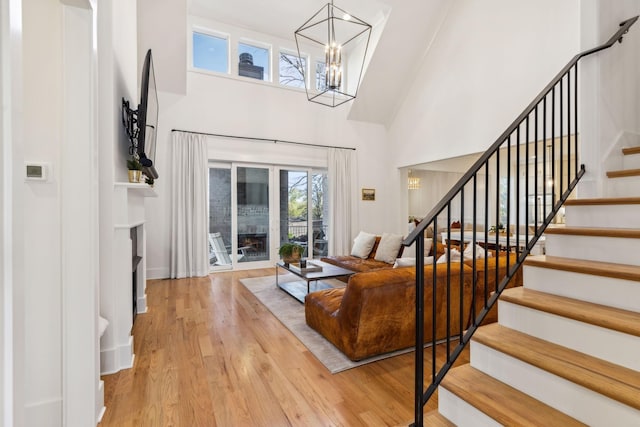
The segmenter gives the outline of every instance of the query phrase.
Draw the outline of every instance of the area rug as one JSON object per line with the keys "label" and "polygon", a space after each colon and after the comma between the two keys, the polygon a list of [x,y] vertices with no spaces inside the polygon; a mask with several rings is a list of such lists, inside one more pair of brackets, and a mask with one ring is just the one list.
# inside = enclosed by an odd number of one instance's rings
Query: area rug
{"label": "area rug", "polygon": [[[369,358],[356,362],[350,360],[337,348],[318,333],[309,327],[305,322],[304,305],[299,302],[276,286],[275,276],[241,279],[241,283],[264,305],[273,313],[275,317],[297,337],[318,360],[333,374],[366,364],[412,351],[412,349],[407,349]],[[334,279],[323,281],[333,287],[344,286],[344,282]],[[297,280],[295,276],[287,274],[279,276],[279,281],[288,281]]]}

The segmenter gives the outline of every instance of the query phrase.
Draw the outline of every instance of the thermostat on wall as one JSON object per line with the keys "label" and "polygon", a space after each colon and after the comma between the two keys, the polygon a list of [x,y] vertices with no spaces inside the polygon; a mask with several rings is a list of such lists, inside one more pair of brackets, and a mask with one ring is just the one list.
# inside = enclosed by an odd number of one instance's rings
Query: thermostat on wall
{"label": "thermostat on wall", "polygon": [[25,180],[34,181],[48,181],[48,170],[49,168],[47,163],[41,163],[30,162],[25,164]]}

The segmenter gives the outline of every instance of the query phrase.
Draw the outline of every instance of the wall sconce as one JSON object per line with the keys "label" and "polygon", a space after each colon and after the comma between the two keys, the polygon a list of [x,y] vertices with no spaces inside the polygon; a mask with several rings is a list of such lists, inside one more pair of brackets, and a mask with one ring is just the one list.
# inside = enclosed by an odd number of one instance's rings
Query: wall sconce
{"label": "wall sconce", "polygon": [[411,174],[411,170],[409,171],[408,182],[408,189],[411,190],[415,190],[420,188],[420,178],[418,177],[412,177]]}

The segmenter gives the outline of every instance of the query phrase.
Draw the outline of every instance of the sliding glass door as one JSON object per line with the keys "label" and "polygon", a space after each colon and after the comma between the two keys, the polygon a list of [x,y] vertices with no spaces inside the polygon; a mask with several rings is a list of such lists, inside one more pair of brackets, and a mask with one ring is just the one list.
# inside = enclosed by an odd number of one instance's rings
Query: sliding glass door
{"label": "sliding glass door", "polygon": [[328,216],[327,192],[327,177],[326,172],[307,169],[280,169],[279,178],[279,215],[280,232],[279,239],[280,245],[287,242],[293,242],[299,244],[305,248],[303,256],[307,258],[316,258],[327,255],[327,231],[328,225],[325,220]]}
{"label": "sliding glass door", "polygon": [[284,167],[273,165],[264,165],[225,163],[211,163],[209,171],[209,242],[210,264],[212,270],[230,269],[236,266],[244,268],[271,267],[278,259],[278,247],[284,242],[297,242],[305,248],[305,257],[319,257],[327,254],[327,221],[328,215],[326,171],[316,171],[308,168]]}
{"label": "sliding glass door", "polygon": [[258,167],[236,166],[236,211],[237,233],[237,244],[242,256],[237,262],[270,261],[270,202],[270,167]]}

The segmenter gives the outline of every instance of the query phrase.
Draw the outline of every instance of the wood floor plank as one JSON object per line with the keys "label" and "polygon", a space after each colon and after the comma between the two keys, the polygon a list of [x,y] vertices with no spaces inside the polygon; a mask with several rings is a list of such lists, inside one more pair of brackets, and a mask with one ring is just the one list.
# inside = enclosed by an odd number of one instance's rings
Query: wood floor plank
{"label": "wood floor plank", "polygon": [[[332,375],[285,326],[239,282],[243,278],[275,275],[274,269],[264,269],[216,273],[208,277],[173,280],[150,280],[147,284],[148,313],[137,315],[133,330],[136,357],[133,368],[104,376],[106,411],[100,427],[145,426],[301,426],[324,425],[358,426],[379,425],[407,425],[414,415],[414,353],[408,353]],[[425,407],[426,413],[437,408],[437,394]],[[438,364],[447,359],[444,350],[438,349]],[[467,349],[457,364],[468,363],[469,357]],[[426,352],[425,362],[431,364],[430,352]]]}

